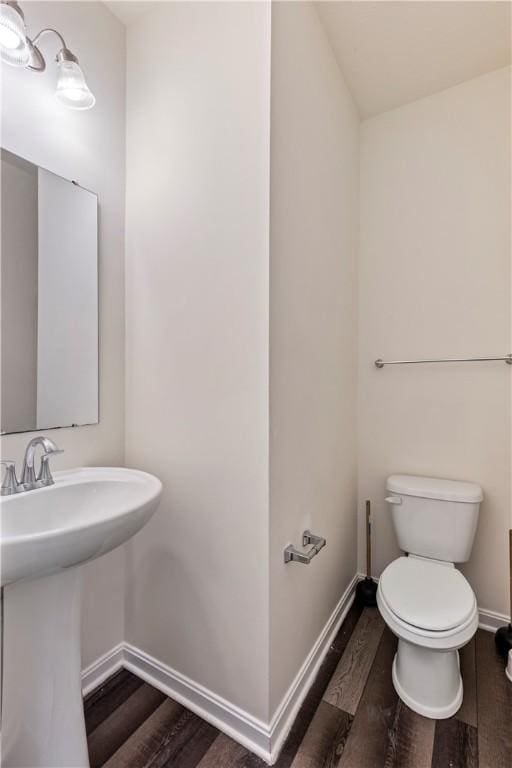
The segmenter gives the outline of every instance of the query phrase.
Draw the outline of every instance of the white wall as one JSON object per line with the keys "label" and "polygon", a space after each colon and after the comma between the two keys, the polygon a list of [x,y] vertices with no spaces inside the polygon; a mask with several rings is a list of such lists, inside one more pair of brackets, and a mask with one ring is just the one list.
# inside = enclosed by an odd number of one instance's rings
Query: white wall
{"label": "white wall", "polygon": [[259,3],[161,3],[127,31],[127,210],[126,463],[156,473],[164,483],[163,501],[153,520],[129,545],[127,576],[126,639],[231,702],[266,720],[268,709],[268,263],[270,48],[270,6]]}
{"label": "white wall", "polygon": [[[69,110],[57,103],[54,97],[56,71],[53,61],[57,43],[48,36],[40,44],[48,62],[47,71],[43,74],[2,66],[1,144],[6,149],[96,192],[99,200],[100,337],[100,423],[95,426],[59,430],[50,434],[66,452],[53,463],[57,469],[81,465],[123,465],[124,451],[124,179],[125,30],[101,2],[25,2],[23,7],[29,32],[33,34],[43,27],[56,27],[64,36],[68,45],[79,57],[97,101],[94,110],[83,112]],[[87,567],[84,606],[83,660],[84,666],[121,640],[123,633],[123,551],[119,550]],[[31,434],[5,436],[1,440],[1,455],[20,461]]]}
{"label": "white wall", "polygon": [[373,359],[489,355],[503,355],[511,351],[510,312],[510,71],[504,68],[363,122],[361,140],[360,290],[359,295],[360,358],[359,371],[359,493],[360,529],[359,564],[364,565],[364,499],[372,498],[374,514],[374,559],[377,575],[397,553],[389,512],[384,502],[386,475],[401,472],[471,480],[481,484],[485,495],[474,549],[470,562],[463,569],[476,592],[480,607],[507,614],[507,532],[510,521],[510,367],[500,363],[374,368]]}
{"label": "white wall", "polygon": [[[271,221],[270,451],[271,505],[270,599],[271,605],[271,713],[275,710],[356,571],[356,407],[357,343],[356,334],[358,195],[358,115],[312,3],[275,3],[272,14]],[[327,546],[309,567],[283,564],[283,549],[291,542],[299,546],[306,527],[327,538]]]}

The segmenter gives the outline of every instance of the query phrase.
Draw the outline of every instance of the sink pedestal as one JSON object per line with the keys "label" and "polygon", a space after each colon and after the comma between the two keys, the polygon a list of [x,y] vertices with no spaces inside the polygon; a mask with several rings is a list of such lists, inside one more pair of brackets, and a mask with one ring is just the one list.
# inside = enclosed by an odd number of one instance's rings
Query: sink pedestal
{"label": "sink pedestal", "polygon": [[2,768],[82,768],[89,766],[82,698],[80,641],[82,568],[74,567],[46,577],[8,585],[3,588],[3,620],[2,747],[1,762]]}

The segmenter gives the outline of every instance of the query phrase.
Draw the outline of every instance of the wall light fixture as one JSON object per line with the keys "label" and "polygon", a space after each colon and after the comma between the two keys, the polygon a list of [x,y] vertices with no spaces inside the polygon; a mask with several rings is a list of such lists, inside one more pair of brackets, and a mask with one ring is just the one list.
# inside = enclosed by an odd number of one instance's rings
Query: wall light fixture
{"label": "wall light fixture", "polygon": [[13,66],[24,67],[36,72],[43,72],[46,67],[46,62],[37,44],[43,35],[52,34],[58,37],[61,46],[56,56],[57,74],[56,98],[64,105],[70,108],[84,110],[93,107],[95,103],[95,98],[87,85],[84,75],[77,58],[67,47],[64,38],[56,29],[46,28],[37,33],[31,40],[26,33],[24,15],[16,0],[0,0],[0,57],[4,62]]}

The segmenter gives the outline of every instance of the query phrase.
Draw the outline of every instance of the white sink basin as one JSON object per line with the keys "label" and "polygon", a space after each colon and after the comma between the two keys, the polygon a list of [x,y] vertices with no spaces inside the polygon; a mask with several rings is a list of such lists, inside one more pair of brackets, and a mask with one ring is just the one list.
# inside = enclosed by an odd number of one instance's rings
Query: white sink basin
{"label": "white sink basin", "polygon": [[85,768],[89,765],[82,703],[80,638],[81,618],[81,564],[103,555],[124,542],[140,530],[157,508],[162,490],[161,482],[152,475],[135,470],[111,468],[86,468],[54,473],[55,485],[1,498],[0,558],[3,605],[2,621],[3,663],[0,668],[2,675],[2,768]]}
{"label": "white sink basin", "polygon": [[18,580],[38,577],[56,572],[98,557],[118,546],[135,534],[149,519],[158,505],[162,489],[161,483],[155,476],[135,470],[118,468],[85,468],[54,473],[55,485],[2,498],[1,505],[1,548],[0,557],[2,586]]}

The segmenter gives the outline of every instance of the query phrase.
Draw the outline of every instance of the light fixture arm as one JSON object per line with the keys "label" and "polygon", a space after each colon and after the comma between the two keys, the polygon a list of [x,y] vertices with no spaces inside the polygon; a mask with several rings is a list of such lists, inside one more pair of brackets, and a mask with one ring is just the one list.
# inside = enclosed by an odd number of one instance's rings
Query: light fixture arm
{"label": "light fixture arm", "polygon": [[52,33],[56,35],[59,39],[61,43],[62,48],[66,49],[67,47],[64,39],[62,35],[56,30],[52,28],[44,28],[38,32],[32,40],[32,44],[35,45],[41,36],[45,34]]}
{"label": "light fixture arm", "polygon": [[56,62],[69,61],[78,63],[76,56],[69,50],[63,37],[55,28],[44,28],[38,32],[32,40],[27,39],[31,52],[31,61],[27,68],[37,72],[43,72],[46,67],[46,62],[42,53],[36,44],[43,35],[48,34],[54,34],[60,41],[61,47],[56,56]]}

